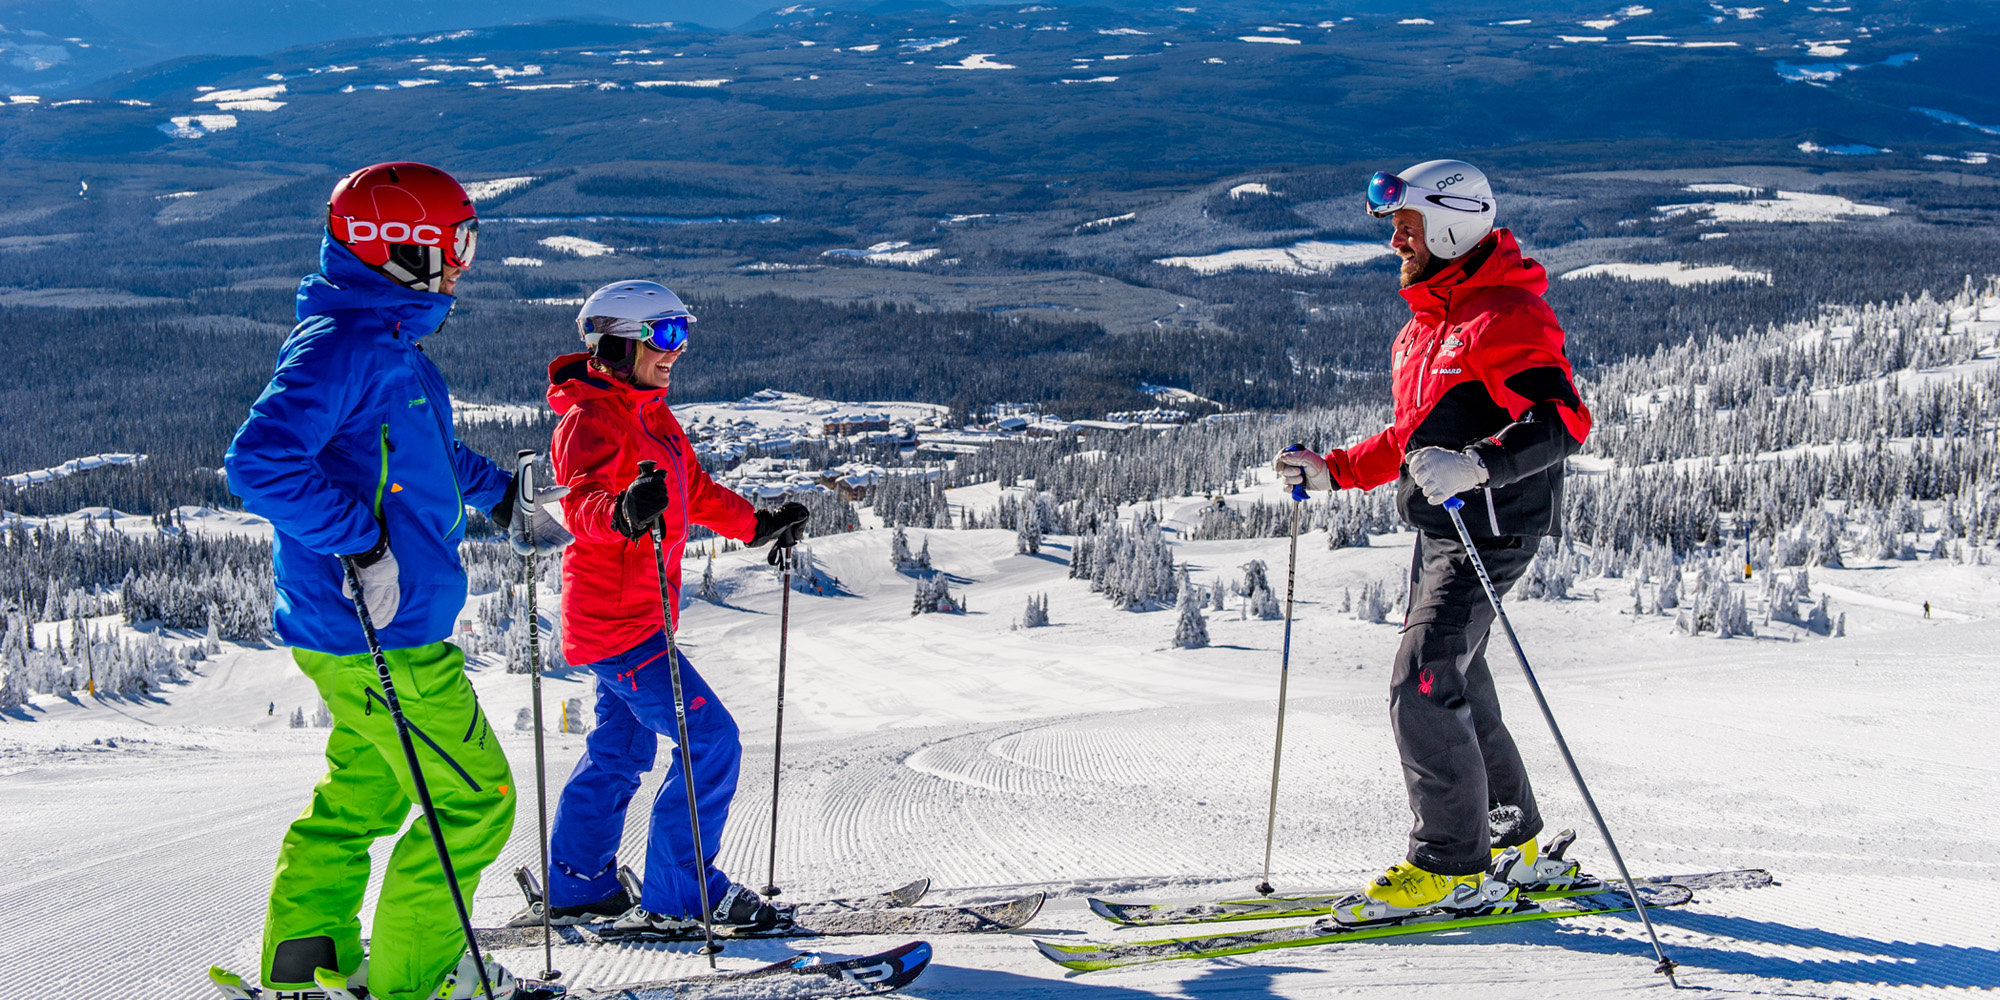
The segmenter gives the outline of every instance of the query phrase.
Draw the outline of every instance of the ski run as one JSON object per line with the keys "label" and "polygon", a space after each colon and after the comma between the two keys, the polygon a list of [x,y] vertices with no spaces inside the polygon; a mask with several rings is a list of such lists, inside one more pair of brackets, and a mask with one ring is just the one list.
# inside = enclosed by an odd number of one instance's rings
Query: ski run
{"label": "ski run", "polygon": [[[906,529],[971,607],[967,614],[909,614],[914,578],[891,564],[892,532],[868,516],[860,531],[810,540],[812,565],[838,592],[792,594],[782,804],[774,874],[765,871],[780,587],[760,550],[717,554],[714,602],[688,596],[680,641],[742,725],[745,760],[720,862],[741,883],[782,885],[781,902],[857,897],[927,875],[918,909],[990,907],[1044,892],[1048,899],[1020,931],[728,940],[717,965],[732,975],[818,953],[829,967],[925,940],[932,957],[906,996],[1025,998],[1621,997],[1668,988],[1630,911],[1346,938],[1335,944],[1071,973],[1037,951],[1220,935],[1297,933],[1313,914],[1168,928],[1111,924],[1090,901],[1196,908],[1258,897],[1282,621],[1210,611],[1206,649],[1174,648],[1174,612],[1123,611],[1066,572],[1074,536],[1049,533],[1037,555],[1019,554],[1013,529]],[[1989,558],[1901,558],[1848,540],[1844,565],[1812,565],[1809,591],[1845,615],[1844,638],[1760,615],[1755,636],[1686,635],[1672,614],[1635,606],[1634,578],[1579,574],[1561,599],[1511,599],[1507,608],[1594,796],[1635,877],[1768,870],[1770,885],[1717,877],[1651,914],[1681,984],[1719,994],[1837,998],[1991,996],[2000,982],[2000,804],[1993,650],[2000,646],[2000,568]],[[13,873],[0,925],[0,998],[213,996],[209,966],[252,973],[278,839],[325,766],[314,691],[281,647],[225,643],[184,677],[135,696],[37,695],[0,722],[0,827]],[[1373,533],[1367,545],[1331,548],[1321,521],[1301,536],[1284,768],[1270,878],[1278,896],[1338,895],[1402,857],[1410,818],[1386,718],[1387,671],[1399,630],[1342,607],[1343,595],[1397,589],[1409,570],[1410,532]],[[522,908],[512,870],[537,864],[532,734],[512,724],[529,705],[529,681],[490,648],[470,657],[471,678],[523,788],[513,838],[468,899],[475,925],[498,928]],[[1569,855],[1600,878],[1616,874],[1508,652],[1489,653],[1501,698],[1550,826],[1581,831]],[[695,943],[555,948],[555,964],[573,990],[680,980],[673,997],[755,995],[710,975]],[[1211,498],[1193,495],[1144,505],[1177,531],[1171,550],[1197,584],[1234,583],[1253,559],[1282,579],[1286,538],[1187,539]],[[569,667],[544,678],[550,796],[578,759],[583,737],[557,729],[573,698],[588,706],[588,673]],[[1990,303],[1957,319],[1986,343],[1947,368],[1903,373],[1903,391],[2000,371]],[[1665,404],[1635,368],[1618,374],[1627,412]],[[543,970],[538,928],[531,943],[492,954],[522,978]],[[957,507],[988,511],[1009,492],[991,483],[952,491]],[[1264,470],[1225,501],[1274,503],[1279,493]],[[636,864],[648,815],[629,813],[624,860]],[[1046,594],[1047,627],[1015,628],[1023,607]],[[1725,592],[1760,605],[1772,569]],[[1941,512],[1927,504],[1928,526],[1906,536],[1928,549]],[[1795,329],[1752,337],[1751,350],[1776,349]],[[1578,459],[1580,484],[1603,473],[1607,459]],[[63,641],[68,623],[42,623],[42,642]],[[371,905],[389,843],[378,844]],[[217,518],[215,532],[259,530]],[[497,597],[476,593],[468,619]],[[107,614],[93,628],[128,628]]]}

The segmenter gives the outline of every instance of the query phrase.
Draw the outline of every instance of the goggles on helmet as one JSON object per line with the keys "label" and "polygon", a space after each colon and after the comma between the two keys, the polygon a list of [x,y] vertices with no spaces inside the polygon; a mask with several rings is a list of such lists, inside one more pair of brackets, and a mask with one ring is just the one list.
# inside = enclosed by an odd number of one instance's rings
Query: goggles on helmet
{"label": "goggles on helmet", "polygon": [[679,315],[639,320],[605,317],[588,317],[583,322],[583,332],[587,335],[610,336],[639,341],[659,352],[669,353],[682,349],[687,343],[693,316]]}
{"label": "goggles on helmet", "polygon": [[1388,172],[1377,172],[1372,177],[1365,194],[1369,214],[1376,217],[1386,217],[1406,206],[1409,186],[1401,177]]}

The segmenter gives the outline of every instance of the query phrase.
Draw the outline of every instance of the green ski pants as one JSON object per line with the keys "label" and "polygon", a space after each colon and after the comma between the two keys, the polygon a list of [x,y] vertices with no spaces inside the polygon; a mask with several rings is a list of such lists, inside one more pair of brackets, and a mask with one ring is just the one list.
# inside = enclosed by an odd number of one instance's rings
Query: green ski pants
{"label": "green ski pants", "polygon": [[[424,1000],[457,964],[465,949],[464,937],[427,823],[417,811],[415,786],[371,655],[338,656],[295,648],[292,656],[328,705],[334,724],[325,749],[329,772],[315,787],[310,805],[288,830],[279,853],[264,935],[262,979],[267,988],[310,988],[313,967],[328,967],[352,977],[364,958],[359,917],[371,868],[370,845],[408,825],[391,852],[374,917],[366,980],[370,996],[382,1000]],[[516,802],[509,765],[466,677],[463,652],[447,642],[384,652],[467,906],[483,869],[499,855],[511,832]]]}

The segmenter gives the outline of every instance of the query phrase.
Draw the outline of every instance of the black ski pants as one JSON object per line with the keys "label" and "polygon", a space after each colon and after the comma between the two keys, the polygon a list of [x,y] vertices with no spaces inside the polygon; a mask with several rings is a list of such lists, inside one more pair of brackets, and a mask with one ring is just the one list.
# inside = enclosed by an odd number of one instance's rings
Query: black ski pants
{"label": "black ski pants", "polygon": [[[1543,826],[1518,750],[1504,723],[1485,653],[1495,615],[1461,539],[1420,532],[1414,551],[1404,629],[1391,680],[1390,711],[1414,820],[1407,859],[1425,870],[1448,875],[1473,874],[1487,868],[1490,847],[1510,847],[1529,841]],[[1539,547],[1538,537],[1477,540],[1478,552],[1497,591],[1504,595],[1525,572]]]}

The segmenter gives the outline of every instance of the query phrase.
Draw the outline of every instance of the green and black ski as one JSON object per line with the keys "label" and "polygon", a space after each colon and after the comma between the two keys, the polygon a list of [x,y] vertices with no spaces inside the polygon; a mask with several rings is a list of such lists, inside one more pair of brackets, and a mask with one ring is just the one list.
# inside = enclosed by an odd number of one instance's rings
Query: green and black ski
{"label": "green and black ski", "polygon": [[[1148,926],[1321,916],[1329,914],[1337,901],[1353,893],[1349,891],[1338,892],[1280,895],[1188,903],[1149,903],[1089,898],[1089,906],[1097,915],[1114,923],[1130,926]],[[1771,885],[1773,875],[1763,868],[1639,878],[1639,885],[1679,885],[1691,890],[1755,888]],[[1523,889],[1521,896],[1533,899],[1559,894],[1569,895],[1621,890],[1622,882],[1606,882],[1592,875],[1581,875],[1570,885]]]}
{"label": "green and black ski", "polygon": [[[1048,959],[1075,971],[1093,971],[1174,959],[1213,958],[1273,950],[1397,937],[1441,931],[1633,911],[1632,903],[1624,891],[1562,892],[1520,902],[1516,908],[1503,911],[1479,911],[1471,913],[1434,912],[1415,915],[1391,922],[1352,926],[1325,919],[1308,924],[1254,931],[1146,941],[1066,944],[1037,938],[1036,946]],[[1649,907],[1678,906],[1694,898],[1689,887],[1673,884],[1653,884],[1640,887],[1640,894]]]}

